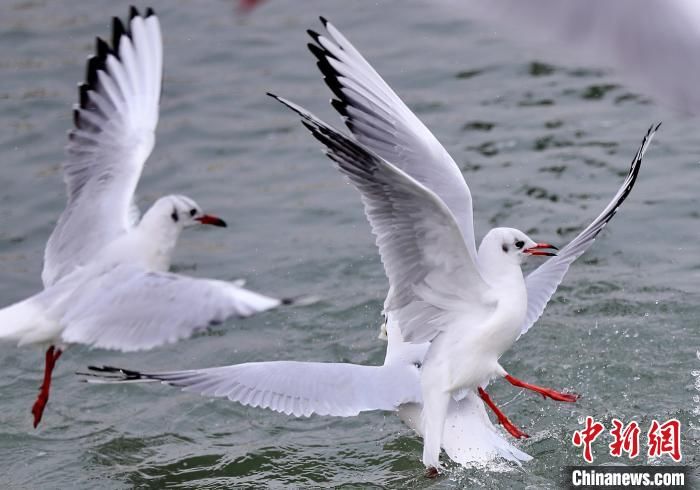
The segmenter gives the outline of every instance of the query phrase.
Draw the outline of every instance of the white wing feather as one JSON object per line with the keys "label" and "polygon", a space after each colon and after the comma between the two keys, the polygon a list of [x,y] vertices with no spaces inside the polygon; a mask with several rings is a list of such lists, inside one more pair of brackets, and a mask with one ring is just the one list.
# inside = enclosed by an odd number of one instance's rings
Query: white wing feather
{"label": "white wing feather", "polygon": [[[366,366],[338,363],[275,361],[271,362],[255,362],[215,368],[158,373],[144,373],[116,368],[89,368],[95,373],[116,373],[112,381],[136,382],[141,381],[159,381],[202,396],[226,398],[247,406],[265,408],[297,417],[313,415],[354,416],[364,411],[377,410],[396,410],[401,404],[420,401],[419,370],[412,365],[390,366]],[[97,374],[98,379],[104,375]]]}
{"label": "white wing feather", "polygon": [[449,318],[456,309],[469,311],[475,315],[488,315],[495,305],[488,304],[485,299],[490,289],[481,277],[468,251],[459,228],[452,213],[437,195],[401,170],[319,120],[307,111],[291,102],[275,97],[300,115],[304,124],[326,148],[326,153],[338,166],[360,192],[367,217],[371,225],[390,286],[390,290],[385,303],[385,311],[395,318],[406,341],[416,343],[428,342],[450,325]]}
{"label": "white wing feather", "polygon": [[309,48],[318,60],[318,66],[324,75],[326,82],[337,98],[331,103],[341,113],[348,128],[362,145],[397,167],[434,192],[445,204],[456,218],[466,247],[473,261],[477,258],[473,220],[472,199],[470,191],[458,166],[436,138],[344,36],[331,24],[321,17],[331,39],[309,32],[316,44],[309,44]]}
{"label": "white wing feather", "polygon": [[570,265],[591,246],[600,232],[612,218],[620,206],[630,193],[638,175],[643,157],[656,131],[660,124],[650,128],[644,138],[641,145],[632,162],[628,175],[616,194],[600,215],[556,255],[545,262],[526,277],[528,304],[526,318],[521,329],[521,335],[528,331],[541,316],[548,302],[563,279]]}
{"label": "white wing feather", "polygon": [[45,286],[50,286],[79,266],[87,263],[108,243],[133,226],[134,210],[132,206],[134,193],[144,165],[154,146],[154,132],[157,124],[162,72],[162,43],[158,18],[149,10],[144,18],[132,9],[129,29],[125,30],[119,19],[114,19],[112,49],[101,39],[97,40],[96,55],[87,62],[87,81],[80,86],[80,103],[74,110],[75,127],[70,133],[64,172],[68,197],[67,204],[46,246],[42,278]]}
{"label": "white wing feather", "polygon": [[243,317],[278,306],[281,300],[264,296],[223,281],[195,278],[170,273],[146,271],[133,266],[121,265],[105,274],[87,280],[73,292],[61,319],[61,324],[66,326],[61,338],[64,342],[86,344],[94,347],[127,351],[145,350],[183,339],[214,324],[220,323],[234,316]]}

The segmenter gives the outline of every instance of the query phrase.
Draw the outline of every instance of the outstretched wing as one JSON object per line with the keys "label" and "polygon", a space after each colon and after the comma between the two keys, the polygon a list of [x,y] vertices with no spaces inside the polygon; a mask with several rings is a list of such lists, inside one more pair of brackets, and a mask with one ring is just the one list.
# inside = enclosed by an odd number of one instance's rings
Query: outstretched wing
{"label": "outstretched wing", "polygon": [[401,404],[421,401],[419,370],[412,365],[390,366],[366,366],[338,363],[274,361],[248,363],[214,368],[156,373],[149,373],[106,367],[101,368],[89,367],[97,381],[121,382],[159,381],[202,396],[226,398],[247,406],[265,408],[297,417],[313,415],[354,416],[363,411],[378,410],[396,410]]}
{"label": "outstretched wing", "polygon": [[64,174],[67,190],[67,204],[48,242],[45,253],[42,277],[45,286],[50,286],[69,273],[77,266],[87,264],[102,247],[133,226],[134,209],[133,204],[134,193],[144,165],[154,146],[154,132],[157,124],[162,72],[162,43],[159,21],[150,8],[143,17],[132,7],[128,28],[124,27],[120,19],[114,18],[112,47],[98,37],[96,44],[96,54],[88,60],[86,80],[80,87],[80,100],[74,111],[74,127],[69,134]]}
{"label": "outstretched wing", "polygon": [[548,302],[563,279],[571,263],[584,253],[593,243],[598,234],[613,217],[618,209],[632,190],[641,166],[642,159],[656,131],[660,124],[651,127],[643,139],[642,143],[633,160],[629,172],[622,185],[612,200],[595,220],[560,251],[558,255],[549,259],[527,276],[526,281],[528,300],[528,306],[525,321],[521,329],[521,335],[528,331],[542,314]]}
{"label": "outstretched wing", "polygon": [[300,115],[303,123],[324,146],[326,153],[361,193],[366,215],[371,225],[390,286],[384,309],[395,318],[406,341],[414,343],[427,342],[449,327],[451,314],[454,310],[467,311],[474,315],[487,315],[494,306],[485,302],[485,295],[489,291],[468,251],[454,216],[437,195],[404,172],[324,123],[302,108],[286,100],[272,96]]}
{"label": "outstretched wing", "polygon": [[245,317],[277,306],[282,302],[278,299],[267,297],[224,281],[194,278],[172,273],[146,271],[130,265],[121,265],[107,273],[86,281],[78,287],[67,302],[67,308],[62,316],[61,324],[67,326],[61,335],[64,342],[85,344],[94,347],[124,351],[146,350],[183,339],[212,325],[220,323],[232,317]]}
{"label": "outstretched wing", "polygon": [[473,261],[477,258],[475,242],[471,193],[458,166],[436,138],[344,36],[332,24],[321,18],[330,38],[308,31],[315,42],[308,47],[318,60],[317,64],[326,82],[337,98],[331,103],[343,117],[348,128],[362,145],[391,163],[434,192],[450,210],[457,221],[466,247]]}

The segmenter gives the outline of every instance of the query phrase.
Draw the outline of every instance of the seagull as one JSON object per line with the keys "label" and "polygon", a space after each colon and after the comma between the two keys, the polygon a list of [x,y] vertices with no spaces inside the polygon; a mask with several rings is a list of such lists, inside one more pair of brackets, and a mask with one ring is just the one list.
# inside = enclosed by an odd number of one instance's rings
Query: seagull
{"label": "seagull", "polygon": [[[404,341],[420,345],[430,343],[421,366],[420,380],[422,407],[421,422],[424,433],[423,461],[429,476],[436,476],[440,468],[439,458],[446,419],[451,401],[475,392],[495,414],[500,424],[515,438],[529,437],[501,411],[484,388],[494,377],[503,377],[514,386],[530,390],[556,401],[575,402],[579,396],[525,382],[510,375],[498,360],[539,317],[572,262],[588,248],[631,190],[642,158],[658,126],[650,128],[633,162],[633,168],[615,199],[595,221],[557,254],[553,245],[534,241],[521,231],[511,228],[494,228],[483,238],[474,261],[470,255],[456,217],[438,195],[405,172],[362,145],[327,125],[304,109],[284,99],[275,97],[301,116],[304,124],[326,147],[325,151],[360,192],[390,285],[384,308],[388,321],[397,323]],[[552,257],[524,279],[520,266],[528,255]]]}
{"label": "seagull", "polygon": [[186,196],[172,195],[158,199],[141,218],[134,202],[134,193],[145,161],[153,149],[162,79],[162,42],[159,21],[151,8],[142,15],[132,6],[127,26],[114,17],[111,47],[99,37],[96,43],[96,54],[87,61],[86,81],[79,86],[80,101],[74,109],[74,128],[70,131],[64,174],[67,190],[67,204],[46,246],[42,276],[44,291],[0,310],[0,339],[47,346],[43,384],[33,407],[34,427],[38,426],[49,397],[52,371],[67,344],[77,343],[93,347],[129,351],[149,349],[185,338],[213,324],[234,316],[245,317],[292,301],[264,296],[224,281],[194,278],[168,272],[177,240],[182,230],[197,225],[227,226],[220,218],[204,213],[196,202]]}
{"label": "seagull", "polygon": [[[452,333],[467,354],[478,354],[498,367],[496,350],[505,350],[537,321],[573,261],[587,250],[630,193],[640,169],[642,158],[658,126],[649,129],[620,189],[598,217],[555,256],[549,244],[536,243],[517,230],[501,228],[491,231],[475,251],[470,192],[459,169],[439,143],[360,55],[332,25],[323,21],[336,42],[342,42],[342,51],[334,56],[329,47],[341,48],[315,33],[311,34],[316,43],[311,45],[329,84],[339,98],[332,103],[342,113],[356,140],[351,139],[324,123],[304,109],[284,99],[273,96],[300,115],[305,125],[326,147],[326,151],[361,192],[365,210],[375,234],[390,285],[386,305],[388,345],[383,366],[285,361],[259,362],[184,371],[155,372],[91,365],[90,381],[125,382],[161,382],[209,397],[221,397],[250,406],[265,408],[295,416],[325,415],[352,416],[367,410],[398,410],[402,419],[434,445],[436,440],[453,460],[463,463],[502,457],[515,461],[526,461],[530,457],[498,436],[486,415],[484,402],[495,411],[502,426],[517,438],[526,436],[495,405],[484,389],[492,374],[488,364],[462,367],[469,377],[485,377],[484,381],[463,387],[453,381],[444,397],[444,379],[427,379],[426,373],[445,367],[440,358],[446,342],[438,340],[451,327],[462,328]],[[505,338],[469,317],[468,307],[497,309],[502,289],[521,298],[519,320]],[[525,255],[553,256],[523,280],[518,264]],[[528,384],[508,375],[510,382],[562,401],[574,401],[576,396]],[[435,398],[447,406],[435,422]],[[431,466],[438,464],[439,448],[425,458]],[[374,139],[359,129],[381,133],[382,139]],[[439,331],[433,336],[422,331],[424,324]],[[487,343],[473,337],[479,332],[488,337]],[[511,283],[500,277],[505,268]],[[436,424],[448,429],[435,434]],[[512,292],[517,285],[519,275],[520,293]],[[476,260],[470,255],[470,239]],[[472,282],[486,289],[479,292]],[[472,322],[477,332],[469,333]],[[353,58],[342,56],[351,51]],[[378,154],[383,148],[386,159]],[[469,272],[475,277],[463,278]]]}
{"label": "seagull", "polygon": [[[531,390],[549,399],[574,403],[579,396],[525,382],[509,374],[498,360],[539,317],[572,262],[583,253],[618,208],[619,201],[557,255],[552,244],[536,242],[518,229],[498,227],[487,232],[476,250],[471,193],[457,165],[444,148],[338,29],[321,17],[329,38],[308,30],[313,42],[308,46],[335,97],[332,103],[355,138],[347,137],[302,108],[282,98],[269,94],[300,115],[303,123],[325,147],[325,152],[360,192],[390,286],[383,310],[390,322],[397,322],[405,342],[430,344],[421,368],[422,416],[425,431],[423,457],[428,476],[438,475],[441,442],[449,400],[472,390],[493,410],[500,424],[515,438],[529,437],[498,408],[485,389],[490,380],[500,376],[516,387]],[[525,279],[520,266],[528,256],[553,256]],[[641,160],[658,126],[650,128],[634,160]],[[619,196],[623,199],[630,191],[637,174],[631,173]]]}

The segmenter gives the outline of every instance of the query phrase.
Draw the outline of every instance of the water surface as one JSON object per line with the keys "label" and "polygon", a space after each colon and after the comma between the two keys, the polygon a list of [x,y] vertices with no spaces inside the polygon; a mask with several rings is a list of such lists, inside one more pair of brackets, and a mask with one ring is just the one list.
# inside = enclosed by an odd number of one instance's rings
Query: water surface
{"label": "water surface", "polygon": [[[250,288],[276,295],[317,294],[324,300],[311,307],[274,311],[243,321],[232,321],[204,335],[147,353],[127,354],[72,348],[61,359],[42,427],[33,431],[29,411],[41,379],[42,351],[0,344],[0,479],[3,487],[66,488],[276,486],[433,487],[556,488],[561,467],[583,461],[568,440],[587,414],[609,424],[612,417],[639,421],[644,429],[653,418],[682,420],[686,464],[698,466],[698,414],[698,331],[700,122],[674,116],[618,82],[611,73],[584,67],[546,64],[546,54],[501,40],[495,33],[418,2],[270,1],[245,20],[235,16],[232,1],[189,2],[151,1],[161,18],[165,47],[165,77],[156,148],[146,167],[138,192],[142,209],[166,193],[185,193],[230,223],[229,229],[188,230],[182,237],[174,269],[193,275],[226,279],[246,278]],[[330,97],[305,46],[307,27],[318,29],[320,13],[337,24],[426,123],[459,163],[472,189],[478,238],[495,225],[519,227],[539,240],[564,244],[593,219],[616,191],[647,127],[659,119],[665,123],[650,149],[634,193],[591,250],[574,265],[542,319],[501,361],[514,374],[535,383],[575,390],[584,396],[577,405],[555,404],[497,381],[491,390],[511,417],[533,436],[518,445],[536,459],[522,467],[452,468],[447,476],[433,482],[422,478],[421,441],[391,413],[376,412],[349,419],[318,417],[298,419],[217,400],[207,400],[163,386],[86,386],[72,374],[93,362],[156,370],[282,359],[381,364],[386,346],[375,337],[387,284],[356,192],[345,182],[292,114],[263,94],[269,90],[292,99],[334,123],[340,124],[327,102]],[[111,15],[126,16],[127,3],[102,0],[79,4],[65,0],[9,0],[0,4],[0,207],[0,304],[10,304],[39,290],[43,248],[65,200],[60,168],[73,102],[96,35],[108,36]],[[604,442],[597,444],[596,461],[610,462]]]}

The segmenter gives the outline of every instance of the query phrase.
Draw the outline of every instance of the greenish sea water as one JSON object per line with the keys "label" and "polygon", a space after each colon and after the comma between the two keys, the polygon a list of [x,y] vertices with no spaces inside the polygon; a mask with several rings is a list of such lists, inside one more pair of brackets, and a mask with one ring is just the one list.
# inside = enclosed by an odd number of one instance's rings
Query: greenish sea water
{"label": "greenish sea water", "polygon": [[[229,222],[230,228],[186,231],[179,246],[174,269],[198,276],[225,279],[247,278],[247,287],[274,295],[314,294],[323,299],[311,307],[275,310],[243,321],[232,321],[196,338],[144,353],[126,354],[73,347],[58,362],[52,396],[40,429],[32,430],[30,408],[40,382],[44,354],[37,348],[0,344],[0,488],[184,488],[345,486],[349,488],[420,487],[559,488],[562,467],[583,462],[569,439],[587,414],[610,425],[612,418],[638,421],[644,430],[653,419],[678,418],[683,425],[684,464],[698,468],[700,397],[699,319],[700,239],[700,120],[680,118],[620,84],[611,73],[586,67],[547,64],[542,52],[505,41],[490,31],[417,1],[352,2],[272,0],[245,19],[236,15],[232,1],[151,1],[159,15],[164,34],[165,70],[157,144],[137,191],[142,209],[165,193],[184,193]],[[264,95],[269,90],[292,99],[333,123],[340,123],[327,103],[330,96],[305,45],[307,28],[319,29],[318,15],[325,15],[345,33],[433,131],[461,167],[473,191],[478,238],[495,225],[519,227],[537,239],[563,245],[600,212],[617,189],[647,127],[660,119],[665,122],[647,155],[635,191],[589,252],[575,263],[540,322],[501,359],[509,371],[538,384],[572,389],[584,396],[576,405],[552,403],[496,381],[492,394],[533,437],[517,445],[535,458],[522,467],[450,468],[445,478],[424,480],[420,440],[392,413],[369,413],[349,419],[318,417],[299,419],[188,394],[163,386],[87,386],[73,374],[91,363],[157,370],[283,359],[380,364],[386,347],[376,336],[387,283],[357,194],[341,177],[293,115]],[[128,3],[115,1],[5,0],[0,7],[0,304],[7,305],[40,290],[43,247],[65,202],[60,166],[73,103],[96,35],[108,36],[111,15],[126,16]],[[597,462],[612,462],[605,441],[595,444]]]}

